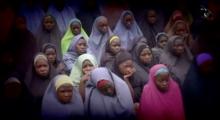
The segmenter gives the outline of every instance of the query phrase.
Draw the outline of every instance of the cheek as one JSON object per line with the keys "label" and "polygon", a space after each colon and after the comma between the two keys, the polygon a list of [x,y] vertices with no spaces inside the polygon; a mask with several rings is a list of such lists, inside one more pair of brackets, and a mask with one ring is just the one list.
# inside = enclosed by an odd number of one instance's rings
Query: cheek
{"label": "cheek", "polygon": [[125,74],[126,72],[125,67],[123,65],[119,65],[118,69],[119,67],[119,71],[121,74]]}

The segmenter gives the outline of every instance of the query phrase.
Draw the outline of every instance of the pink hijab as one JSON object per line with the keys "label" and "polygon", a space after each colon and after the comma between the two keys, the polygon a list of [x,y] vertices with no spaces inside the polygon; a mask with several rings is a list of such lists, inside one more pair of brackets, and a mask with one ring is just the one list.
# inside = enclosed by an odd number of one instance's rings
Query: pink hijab
{"label": "pink hijab", "polygon": [[155,74],[159,69],[163,67],[167,68],[165,65],[161,64],[156,64],[158,65],[154,65],[150,70],[149,77],[149,82],[144,87],[140,102],[140,108],[139,106],[138,116],[140,119],[141,120],[185,120],[184,111],[181,93],[179,87],[175,81],[171,78],[170,77],[169,83],[169,87],[167,92],[163,93],[159,91],[155,84],[155,77],[154,79]]}

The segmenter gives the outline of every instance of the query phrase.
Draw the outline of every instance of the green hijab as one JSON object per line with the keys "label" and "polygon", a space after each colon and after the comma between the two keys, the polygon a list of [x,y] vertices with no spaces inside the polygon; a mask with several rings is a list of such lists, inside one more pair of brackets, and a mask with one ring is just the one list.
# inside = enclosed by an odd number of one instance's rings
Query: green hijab
{"label": "green hijab", "polygon": [[88,40],[88,38],[89,38],[87,34],[82,27],[81,21],[79,19],[75,18],[71,20],[69,24],[69,26],[65,34],[61,40],[61,46],[62,54],[65,54],[66,53],[68,48],[69,48],[69,46],[75,35],[72,33],[71,28],[71,24],[75,22],[76,22],[80,23],[81,27],[81,32],[82,36],[86,39],[84,40]]}

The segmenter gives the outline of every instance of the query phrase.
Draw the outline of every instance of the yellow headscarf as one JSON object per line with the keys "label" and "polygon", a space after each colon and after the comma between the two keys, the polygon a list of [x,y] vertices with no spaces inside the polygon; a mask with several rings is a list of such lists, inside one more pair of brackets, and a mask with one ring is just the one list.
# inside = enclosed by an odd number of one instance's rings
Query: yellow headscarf
{"label": "yellow headscarf", "polygon": [[65,75],[59,75],[58,74],[57,79],[55,83],[55,88],[57,92],[58,88],[65,84],[71,84],[69,85],[73,86],[73,83],[69,76]]}

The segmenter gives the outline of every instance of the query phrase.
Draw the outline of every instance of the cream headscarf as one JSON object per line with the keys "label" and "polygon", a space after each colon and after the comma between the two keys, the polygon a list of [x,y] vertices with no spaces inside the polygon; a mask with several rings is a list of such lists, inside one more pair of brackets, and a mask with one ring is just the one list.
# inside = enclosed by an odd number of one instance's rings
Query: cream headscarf
{"label": "cream headscarf", "polygon": [[74,86],[79,86],[80,80],[83,75],[82,70],[83,63],[85,60],[89,60],[93,65],[94,67],[98,67],[98,64],[96,59],[93,55],[89,54],[83,54],[82,56],[81,54],[75,62],[72,68],[72,70],[70,74],[70,77],[73,82]]}
{"label": "cream headscarf", "polygon": [[58,88],[65,84],[70,84],[72,87],[73,85],[72,81],[69,76],[65,75],[59,75],[58,74],[57,79],[55,83],[55,88],[57,92]]}

